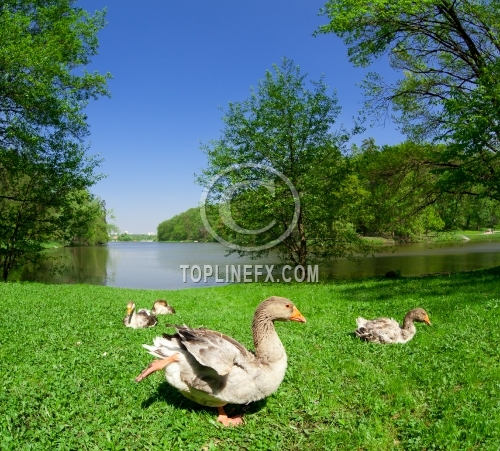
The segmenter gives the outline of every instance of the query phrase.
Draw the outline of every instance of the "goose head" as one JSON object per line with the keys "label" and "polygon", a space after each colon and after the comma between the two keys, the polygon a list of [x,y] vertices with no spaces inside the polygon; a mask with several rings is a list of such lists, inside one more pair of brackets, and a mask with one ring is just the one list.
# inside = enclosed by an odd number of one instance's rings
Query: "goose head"
{"label": "goose head", "polygon": [[431,325],[431,322],[427,313],[424,309],[420,308],[416,308],[416,309],[411,310],[406,316],[413,321],[422,322],[427,323],[425,324]]}
{"label": "goose head", "polygon": [[131,301],[129,302],[128,303],[126,308],[127,314],[128,315],[130,315],[135,311],[136,307],[135,303]]}
{"label": "goose head", "polygon": [[266,319],[273,321],[295,321],[305,323],[306,321],[305,317],[300,312],[290,299],[274,296],[265,300],[259,305],[255,314],[255,318]]}

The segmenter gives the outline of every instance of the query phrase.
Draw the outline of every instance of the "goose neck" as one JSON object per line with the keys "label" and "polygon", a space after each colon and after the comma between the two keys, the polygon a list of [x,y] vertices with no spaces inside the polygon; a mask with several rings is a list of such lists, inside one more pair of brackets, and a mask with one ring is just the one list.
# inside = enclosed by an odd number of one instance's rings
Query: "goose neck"
{"label": "goose neck", "polygon": [[263,362],[271,363],[283,359],[286,354],[280,339],[276,332],[273,320],[263,312],[257,312],[254,318],[252,327],[254,344],[256,357]]}
{"label": "goose neck", "polygon": [[408,313],[405,317],[403,323],[403,329],[407,330],[411,332],[415,331],[416,329],[414,324],[414,320],[410,313]]}

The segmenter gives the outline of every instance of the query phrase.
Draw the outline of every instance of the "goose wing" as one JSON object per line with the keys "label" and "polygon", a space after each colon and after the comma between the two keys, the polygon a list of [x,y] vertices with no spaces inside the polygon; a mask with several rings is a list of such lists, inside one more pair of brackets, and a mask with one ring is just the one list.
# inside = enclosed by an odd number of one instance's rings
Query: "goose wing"
{"label": "goose wing", "polygon": [[221,376],[227,375],[235,365],[244,366],[244,362],[255,359],[254,355],[247,350],[243,345],[232,338],[219,332],[203,328],[199,328],[195,329],[184,326],[175,326],[183,344],[191,355],[202,365],[212,368]]}
{"label": "goose wing", "polygon": [[139,327],[144,328],[149,327],[153,327],[157,324],[157,320],[156,316],[152,314],[149,310],[144,309],[140,309],[136,314],[137,322],[139,326]]}
{"label": "goose wing", "polygon": [[395,320],[387,318],[380,318],[372,320],[366,320],[362,318],[358,318],[357,321],[358,329],[355,330],[356,335],[364,340],[383,343],[388,343],[397,340],[401,335],[401,327]]}

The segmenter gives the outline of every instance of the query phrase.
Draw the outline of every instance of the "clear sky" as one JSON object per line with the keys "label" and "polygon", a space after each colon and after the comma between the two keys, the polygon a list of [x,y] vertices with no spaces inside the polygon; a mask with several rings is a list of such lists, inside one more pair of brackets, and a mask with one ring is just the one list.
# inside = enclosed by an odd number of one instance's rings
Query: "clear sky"
{"label": "clear sky", "polygon": [[[342,41],[333,35],[312,36],[318,26],[326,22],[326,17],[317,15],[325,1],[313,0],[219,0],[201,1],[149,0],[143,3],[130,0],[81,0],[76,4],[90,11],[107,9],[107,25],[99,34],[99,54],[88,69],[111,73],[114,77],[109,83],[111,97],[91,102],[87,110],[90,127],[90,154],[99,154],[104,161],[100,170],[108,176],[91,190],[106,201],[107,208],[113,209],[117,224],[122,232],[137,233],[156,232],[157,224],[198,204],[204,187],[195,184],[194,177],[207,163],[199,143],[219,138],[222,126],[220,106],[225,109],[230,101],[244,101],[266,72],[285,55],[292,60],[315,81],[323,74],[329,87],[336,90],[342,110],[339,122],[350,128],[353,124],[352,118],[362,107],[362,89],[358,86],[368,69],[353,68],[347,57],[347,50]],[[391,123],[370,129],[352,140],[358,143],[364,138],[373,136],[378,144],[393,144],[404,140]],[[385,60],[369,68],[393,76]]]}

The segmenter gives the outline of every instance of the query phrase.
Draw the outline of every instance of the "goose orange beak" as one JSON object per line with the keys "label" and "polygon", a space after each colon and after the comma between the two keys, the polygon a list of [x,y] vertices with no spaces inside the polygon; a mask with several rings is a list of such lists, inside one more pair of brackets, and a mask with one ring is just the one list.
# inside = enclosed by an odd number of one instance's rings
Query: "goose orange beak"
{"label": "goose orange beak", "polygon": [[290,318],[291,321],[295,321],[305,323],[306,321],[305,317],[301,314],[299,310],[294,306],[292,315]]}
{"label": "goose orange beak", "polygon": [[424,318],[424,322],[429,325],[431,325],[431,322],[428,316],[426,315]]}

